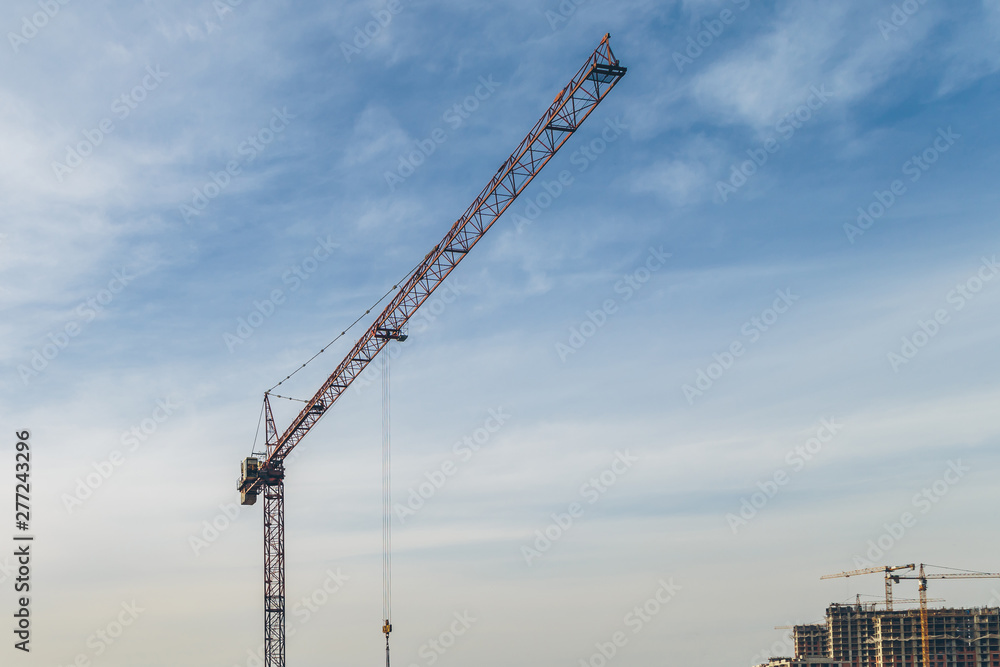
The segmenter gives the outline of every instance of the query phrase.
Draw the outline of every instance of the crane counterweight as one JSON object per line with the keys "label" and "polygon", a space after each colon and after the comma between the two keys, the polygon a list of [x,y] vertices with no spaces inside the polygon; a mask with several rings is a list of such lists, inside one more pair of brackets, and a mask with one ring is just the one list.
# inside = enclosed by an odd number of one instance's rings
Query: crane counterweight
{"label": "crane counterweight", "polygon": [[241,463],[241,473],[238,485],[238,489],[241,493],[241,505],[254,505],[256,502],[257,494],[253,486],[260,476],[260,460],[255,457],[247,457]]}

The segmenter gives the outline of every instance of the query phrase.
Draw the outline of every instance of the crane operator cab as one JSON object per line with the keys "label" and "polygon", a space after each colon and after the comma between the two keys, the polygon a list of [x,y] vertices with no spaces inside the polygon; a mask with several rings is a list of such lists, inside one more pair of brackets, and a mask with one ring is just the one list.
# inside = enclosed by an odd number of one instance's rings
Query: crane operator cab
{"label": "crane operator cab", "polygon": [[257,497],[257,493],[249,491],[251,484],[260,477],[260,460],[254,457],[248,457],[241,462],[241,473],[238,486],[238,489],[241,493],[241,505],[254,505]]}

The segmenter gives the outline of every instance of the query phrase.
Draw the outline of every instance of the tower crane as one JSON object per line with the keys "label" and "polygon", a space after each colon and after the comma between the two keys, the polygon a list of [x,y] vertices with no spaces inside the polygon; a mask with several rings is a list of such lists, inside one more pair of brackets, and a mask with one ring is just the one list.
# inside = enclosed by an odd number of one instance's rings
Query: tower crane
{"label": "tower crane", "polygon": [[1000,578],[1000,574],[996,573],[974,572],[964,572],[941,574],[926,574],[925,569],[925,564],[921,563],[919,569],[919,573],[914,576],[899,576],[895,579],[919,580],[920,613],[922,650],[923,662],[921,667],[930,667],[929,627],[927,601],[927,583],[929,579],[967,579]]}
{"label": "tower crane", "polygon": [[[398,288],[395,295],[332,373],[283,432],[278,431],[270,406],[269,394],[265,393],[263,409],[266,451],[243,460],[238,488],[243,505],[253,505],[260,494],[264,497],[264,660],[265,667],[285,667],[284,461],[295,447],[391,340],[404,340],[406,323],[580,126],[625,74],[627,70],[614,56],[610,46],[610,35],[605,35],[599,45],[509,157],[500,166],[485,188]],[[383,629],[387,636],[391,628],[387,618]]]}
{"label": "tower crane", "polygon": [[821,576],[821,580],[844,577],[843,578],[860,575],[884,572],[885,578],[885,602],[887,611],[893,611],[892,584],[900,582],[900,577],[891,573],[901,570],[912,570],[916,569],[916,564],[907,564],[909,565],[873,567]]}

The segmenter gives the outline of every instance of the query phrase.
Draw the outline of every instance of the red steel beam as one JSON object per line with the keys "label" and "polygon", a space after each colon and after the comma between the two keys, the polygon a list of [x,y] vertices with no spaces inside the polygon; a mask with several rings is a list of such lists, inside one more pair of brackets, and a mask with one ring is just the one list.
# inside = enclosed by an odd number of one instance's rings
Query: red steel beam
{"label": "red steel beam", "polygon": [[[610,48],[610,35],[605,35],[599,46],[557,97],[521,143],[500,167],[484,189],[443,238],[429,253],[343,360],[268,451],[267,459],[261,465],[262,476],[271,471],[280,471],[284,459],[372,361],[391,338],[398,334],[417,310],[476,244],[626,73]],[[257,479],[249,490],[258,493],[262,482]]]}

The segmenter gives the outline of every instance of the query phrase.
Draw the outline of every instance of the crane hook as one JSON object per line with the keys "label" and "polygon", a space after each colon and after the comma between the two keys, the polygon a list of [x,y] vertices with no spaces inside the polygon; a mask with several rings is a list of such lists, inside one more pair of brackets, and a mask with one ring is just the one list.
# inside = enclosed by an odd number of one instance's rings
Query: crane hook
{"label": "crane hook", "polygon": [[392,627],[388,620],[384,620],[383,631],[385,633],[386,641],[386,667],[390,667],[390,657],[389,636],[391,632]]}

